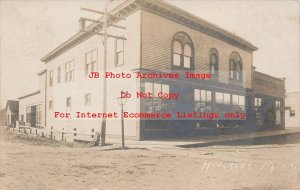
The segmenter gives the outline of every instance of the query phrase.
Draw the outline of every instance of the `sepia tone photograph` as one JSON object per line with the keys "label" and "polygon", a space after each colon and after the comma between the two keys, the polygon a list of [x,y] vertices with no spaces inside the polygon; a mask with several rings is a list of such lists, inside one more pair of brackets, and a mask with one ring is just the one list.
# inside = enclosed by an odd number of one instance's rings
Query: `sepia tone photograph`
{"label": "sepia tone photograph", "polygon": [[175,190],[300,190],[300,9],[298,0],[91,0],[0,0],[0,190]]}

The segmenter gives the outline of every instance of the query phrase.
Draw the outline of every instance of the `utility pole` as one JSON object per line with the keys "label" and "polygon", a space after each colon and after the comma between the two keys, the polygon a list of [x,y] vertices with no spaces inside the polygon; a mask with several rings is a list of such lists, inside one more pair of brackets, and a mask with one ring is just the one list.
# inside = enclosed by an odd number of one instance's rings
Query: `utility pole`
{"label": "utility pole", "polygon": [[[104,16],[103,31],[103,35],[104,53],[104,58],[103,73],[105,74],[107,70],[107,21],[108,17],[107,12],[107,7],[106,5],[104,12]],[[104,146],[106,141],[105,142],[106,132],[106,117],[102,118],[101,128],[100,139],[100,146]],[[103,113],[106,113],[107,111],[107,82],[105,77],[103,77]],[[104,76],[103,74],[102,76]]]}
{"label": "utility pole", "polygon": [[[100,14],[103,15],[103,28],[102,26],[103,33],[91,30],[96,34],[104,36],[103,37],[104,54],[103,59],[104,57],[103,69],[103,73],[107,72],[107,67],[108,63],[107,58],[107,42],[109,37],[115,38],[118,39],[126,40],[126,38],[119,36],[111,35],[107,33],[108,24],[108,20],[110,17],[114,18],[125,19],[118,16],[112,15],[111,15],[107,12],[107,8],[109,1],[105,6],[104,12],[99,11],[91,9],[83,8],[80,9],[82,10]],[[107,113],[107,82],[105,77],[103,77],[103,90],[102,105],[102,109],[103,113]],[[105,146],[106,138],[105,140],[106,134],[106,117],[102,118],[101,126],[100,141],[100,146]],[[83,32],[90,32],[88,31],[87,31],[85,25],[85,21],[89,21],[91,22],[100,24],[101,23],[101,19],[97,20],[90,19],[81,17],[79,21],[80,23],[80,30]],[[121,29],[126,29],[125,27],[112,24],[108,25],[110,26]],[[105,74],[101,75],[104,76],[104,75]]]}

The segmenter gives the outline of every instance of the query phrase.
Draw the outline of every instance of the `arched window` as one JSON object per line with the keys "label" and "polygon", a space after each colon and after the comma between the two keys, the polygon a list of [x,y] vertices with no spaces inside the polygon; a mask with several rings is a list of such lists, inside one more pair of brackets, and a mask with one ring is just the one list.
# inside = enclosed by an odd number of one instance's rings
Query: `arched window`
{"label": "arched window", "polygon": [[189,36],[184,32],[179,32],[174,35],[173,42],[172,52],[173,56],[172,61],[172,68],[192,69],[194,69],[194,53],[193,44]]}
{"label": "arched window", "polygon": [[218,77],[219,66],[219,62],[218,53],[217,49],[213,48],[210,51],[210,71],[213,77],[216,78]]}
{"label": "arched window", "polygon": [[230,79],[235,80],[241,81],[243,80],[242,69],[242,60],[240,56],[237,52],[232,52],[234,53],[231,53],[229,60],[230,75]]}

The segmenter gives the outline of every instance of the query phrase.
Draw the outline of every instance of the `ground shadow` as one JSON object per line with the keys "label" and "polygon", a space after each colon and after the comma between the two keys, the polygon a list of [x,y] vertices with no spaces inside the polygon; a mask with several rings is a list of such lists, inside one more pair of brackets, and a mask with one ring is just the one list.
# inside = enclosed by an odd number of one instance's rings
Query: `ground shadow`
{"label": "ground shadow", "polygon": [[300,133],[292,133],[288,134],[283,134],[270,136],[262,137],[257,137],[244,139],[234,140],[219,141],[215,142],[203,143],[198,143],[182,145],[178,145],[178,147],[185,148],[205,147],[211,146],[222,145],[233,146],[246,145],[260,145],[277,144],[281,144],[279,145],[286,144],[299,144],[300,142]]}

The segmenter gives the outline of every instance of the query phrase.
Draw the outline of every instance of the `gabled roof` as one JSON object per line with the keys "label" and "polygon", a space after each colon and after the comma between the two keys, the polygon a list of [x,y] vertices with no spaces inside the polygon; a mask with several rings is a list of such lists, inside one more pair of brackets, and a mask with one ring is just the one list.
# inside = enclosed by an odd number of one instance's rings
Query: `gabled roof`
{"label": "gabled roof", "polygon": [[[255,51],[259,49],[253,45],[248,41],[237,35],[213,24],[190,13],[166,2],[162,0],[126,0],[110,11],[109,12],[110,15],[119,15],[111,18],[110,18],[108,27],[109,26],[121,20],[121,17],[126,17],[139,9],[150,12],[191,28],[199,31],[206,34],[238,47],[247,51]],[[91,37],[96,34],[90,30],[101,30],[103,26],[103,21],[101,18],[98,23],[92,24],[87,27],[90,31],[87,32],[83,31],[80,31],[53,50],[41,59],[41,61],[46,63],[54,59],[65,52]],[[119,20],[117,17],[119,16]]]}
{"label": "gabled roof", "polygon": [[7,100],[6,109],[7,111],[8,106],[10,108],[11,112],[16,113],[19,111],[19,101],[11,100]]}

